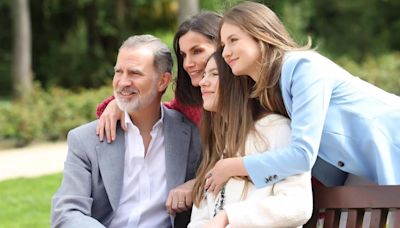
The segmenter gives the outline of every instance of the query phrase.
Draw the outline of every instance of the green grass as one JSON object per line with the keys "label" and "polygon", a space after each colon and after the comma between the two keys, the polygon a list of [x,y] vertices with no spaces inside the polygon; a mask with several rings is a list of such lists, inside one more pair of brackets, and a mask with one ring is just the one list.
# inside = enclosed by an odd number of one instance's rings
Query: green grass
{"label": "green grass", "polygon": [[35,178],[23,178],[8,180],[0,182],[0,228],[27,227],[31,228],[40,227],[50,227],[50,216],[51,198],[59,186],[62,178],[62,174],[56,174]]}

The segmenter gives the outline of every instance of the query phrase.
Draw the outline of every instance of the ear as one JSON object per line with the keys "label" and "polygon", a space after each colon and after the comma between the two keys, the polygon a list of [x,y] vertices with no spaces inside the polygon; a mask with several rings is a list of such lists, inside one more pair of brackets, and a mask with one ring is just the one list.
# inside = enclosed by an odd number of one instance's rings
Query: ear
{"label": "ear", "polygon": [[160,92],[164,92],[167,88],[172,79],[172,77],[171,73],[167,72],[164,72],[161,76],[158,83],[158,91]]}

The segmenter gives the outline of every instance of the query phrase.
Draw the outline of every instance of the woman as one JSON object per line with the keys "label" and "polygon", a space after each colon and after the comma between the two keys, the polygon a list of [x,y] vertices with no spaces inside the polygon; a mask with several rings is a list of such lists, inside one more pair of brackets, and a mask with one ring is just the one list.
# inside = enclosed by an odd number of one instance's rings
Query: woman
{"label": "woman", "polygon": [[[175,94],[176,96],[173,100],[165,104],[168,107],[179,111],[184,114],[187,118],[197,125],[199,125],[202,111],[202,100],[199,83],[202,77],[207,60],[211,54],[215,52],[218,41],[219,23],[222,17],[216,13],[208,12],[203,12],[192,17],[183,22],[179,27],[174,37],[173,43],[174,49],[177,59],[177,74]],[[104,136],[104,130],[108,142],[115,140],[116,125],[117,120],[121,118],[121,123],[124,123],[124,116],[117,106],[112,96],[101,103],[97,109],[97,114],[99,121],[96,131],[102,141]],[[170,214],[179,213],[190,209],[192,205],[192,199],[191,197],[193,188],[194,180],[191,180],[171,191],[167,199],[166,206]],[[185,204],[177,204],[180,202],[185,202]]]}
{"label": "woman", "polygon": [[[230,176],[249,176],[257,187],[263,187],[295,174],[309,171],[313,166],[317,158],[343,171],[363,177],[378,184],[389,185],[400,184],[400,138],[398,134],[400,127],[400,98],[355,77],[329,60],[312,50],[307,50],[311,46],[300,47],[294,42],[276,15],[267,7],[261,4],[252,2],[245,2],[235,6],[224,14],[220,30],[221,41],[223,48],[223,57],[232,69],[234,75],[251,78],[256,82],[252,97],[258,98],[265,108],[275,113],[288,116],[291,120],[291,143],[286,147],[243,158],[230,158],[219,161],[210,172],[212,176],[205,187],[216,194]],[[313,169],[313,175],[319,176],[321,181],[326,184],[330,181],[322,165]],[[224,171],[233,169],[229,167],[237,167],[230,173]]]}
{"label": "woman", "polygon": [[228,66],[224,61],[220,53],[215,53],[211,57],[205,69],[204,77],[199,84],[202,92],[204,113],[201,130],[203,149],[203,159],[197,174],[196,183],[194,189],[194,204],[192,212],[191,222],[188,227],[205,227],[225,227],[229,224],[233,227],[299,227],[308,221],[312,211],[312,205],[311,176],[310,172],[292,176],[267,187],[256,189],[252,182],[247,178],[232,177],[215,197],[212,193],[205,193],[206,173],[221,159],[240,157],[245,155],[256,154],[267,149],[276,149],[287,145],[290,140],[290,120],[282,115],[272,114],[260,105],[257,99],[249,97],[249,91],[254,83],[251,79],[243,77],[234,78]]}
{"label": "woman", "polygon": [[[207,60],[211,54],[215,52],[218,41],[219,24],[221,20],[221,16],[212,12],[203,12],[188,19],[181,24],[175,34],[173,41],[174,52],[177,58],[177,73],[175,95],[176,97],[171,101],[165,104],[169,108],[174,109],[184,114],[189,120],[198,125],[201,118],[202,104],[200,89],[198,84],[201,79]],[[100,140],[103,140],[105,132],[108,143],[115,140],[116,123],[119,118],[124,118],[124,116],[115,103],[113,95],[98,105],[96,114],[99,119],[99,123],[96,130]]]}

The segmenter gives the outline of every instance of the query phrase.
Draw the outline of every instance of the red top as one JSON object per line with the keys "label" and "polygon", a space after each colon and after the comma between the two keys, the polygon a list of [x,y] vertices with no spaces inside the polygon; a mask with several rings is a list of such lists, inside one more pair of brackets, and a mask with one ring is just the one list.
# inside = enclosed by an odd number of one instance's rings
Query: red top
{"label": "red top", "polygon": [[[199,126],[202,115],[202,107],[188,106],[183,105],[179,102],[178,102],[176,98],[175,98],[168,102],[165,102],[165,106],[168,108],[181,112],[187,118],[192,122],[198,126]],[[98,105],[96,111],[96,117],[99,118],[104,111],[107,106],[111,101],[115,99],[114,96],[109,96],[111,97],[106,98],[103,102]]]}

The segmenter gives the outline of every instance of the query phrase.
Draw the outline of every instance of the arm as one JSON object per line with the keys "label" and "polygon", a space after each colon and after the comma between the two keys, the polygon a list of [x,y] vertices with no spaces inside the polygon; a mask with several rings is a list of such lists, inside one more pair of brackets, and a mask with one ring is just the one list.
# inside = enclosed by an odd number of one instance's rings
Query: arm
{"label": "arm", "polygon": [[64,169],[64,175],[61,186],[52,199],[52,204],[51,219],[52,227],[105,227],[98,221],[91,217],[91,209],[93,200],[91,197],[91,163],[82,148],[79,136],[74,134],[72,130],[68,135],[68,153]]}
{"label": "arm", "polygon": [[[290,176],[309,171],[315,163],[317,157],[324,124],[328,108],[332,93],[331,85],[324,73],[329,69],[331,63],[325,64],[321,61],[316,61],[310,56],[309,58],[299,58],[287,59],[282,69],[281,84],[283,97],[286,98],[285,103],[290,114],[292,132],[290,145],[286,147],[251,156],[246,156],[243,161],[246,169],[250,177],[258,188],[271,184]],[[266,179],[273,176],[278,177],[268,182]]]}
{"label": "arm", "polygon": [[210,220],[210,209],[208,206],[208,199],[206,198],[204,199],[203,199],[198,207],[194,205],[193,205],[191,217],[190,222],[188,225],[188,228],[200,228],[205,227],[205,226]]}
{"label": "arm", "polygon": [[[267,187],[255,190],[257,195],[252,195],[249,199],[236,203],[226,205],[225,209],[229,222],[232,227],[297,227],[306,223],[311,216],[312,210],[312,192],[310,179],[311,177],[310,171],[302,174],[289,177],[275,184],[272,188],[272,195],[267,195],[272,187]],[[246,211],[242,209],[246,207]]]}
{"label": "arm", "polygon": [[165,106],[171,109],[173,109],[180,112],[188,119],[197,126],[199,127],[200,122],[202,115],[202,107],[189,106],[185,106],[180,103],[176,98],[175,98],[170,101],[171,102],[167,102],[166,101]]}
{"label": "arm", "polygon": [[115,98],[113,95],[105,99],[99,104],[97,105],[96,112],[96,118],[98,118],[99,119],[106,108],[111,101],[115,99]]}
{"label": "arm", "polygon": [[116,136],[117,121],[121,119],[121,126],[123,130],[128,130],[126,129],[125,120],[124,122],[125,117],[124,112],[120,110],[113,96],[111,96],[98,105],[96,115],[98,116],[99,120],[96,127],[96,133],[99,137],[99,141],[103,141],[104,137],[104,132],[108,143],[115,140]]}

